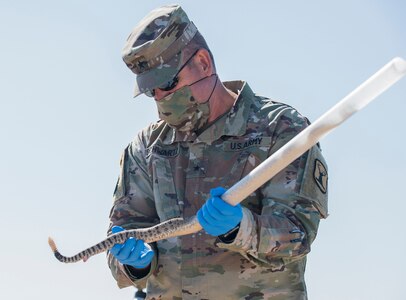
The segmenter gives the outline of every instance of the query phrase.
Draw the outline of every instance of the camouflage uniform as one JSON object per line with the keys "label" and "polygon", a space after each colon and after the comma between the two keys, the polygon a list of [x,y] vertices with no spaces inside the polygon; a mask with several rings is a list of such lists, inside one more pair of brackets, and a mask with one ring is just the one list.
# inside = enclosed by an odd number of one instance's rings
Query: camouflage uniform
{"label": "camouflage uniform", "polygon": [[[243,201],[243,216],[235,240],[214,237],[202,231],[195,234],[162,240],[152,244],[155,254],[149,273],[138,279],[126,266],[121,264],[109,253],[108,260],[113,276],[121,288],[133,285],[140,287],[147,285],[147,299],[306,299],[306,289],[304,279],[306,256],[316,235],[320,218],[327,217],[327,170],[319,146],[315,146]],[[223,83],[226,87],[238,95],[233,107],[214,122],[201,128],[198,133],[176,130],[164,121],[155,122],[140,132],[136,138],[124,151],[121,161],[121,172],[114,194],[114,203],[111,211],[109,235],[114,224],[128,229],[149,227],[175,217],[193,217],[209,196],[210,189],[220,186],[228,188],[252,170],[308,125],[308,121],[290,106],[254,94],[246,82],[239,81]],[[186,59],[182,50],[198,33],[197,29],[178,5],[160,7],[147,15],[131,32],[123,51],[123,58],[127,65],[136,75],[135,95],[149,93],[174,78]]]}
{"label": "camouflage uniform", "polygon": [[[242,202],[243,216],[238,234],[232,243],[224,243],[202,231],[196,234],[159,241],[153,244],[156,254],[147,281],[148,299],[306,299],[306,289],[304,279],[306,256],[316,235],[320,218],[327,217],[327,175],[326,164],[320,152],[319,146],[315,146]],[[124,151],[121,162],[121,173],[114,195],[114,205],[111,212],[111,225],[119,225],[129,229],[147,227],[174,217],[192,217],[208,197],[211,188],[221,186],[228,188],[253,169],[308,125],[308,121],[291,107],[254,94],[246,82],[224,82],[225,86],[238,94],[238,98],[231,110],[205,129],[199,136],[177,132],[162,121],[153,124],[141,131],[137,137]],[[145,279],[133,279],[111,254],[109,262],[112,272],[120,287],[144,283]]]}

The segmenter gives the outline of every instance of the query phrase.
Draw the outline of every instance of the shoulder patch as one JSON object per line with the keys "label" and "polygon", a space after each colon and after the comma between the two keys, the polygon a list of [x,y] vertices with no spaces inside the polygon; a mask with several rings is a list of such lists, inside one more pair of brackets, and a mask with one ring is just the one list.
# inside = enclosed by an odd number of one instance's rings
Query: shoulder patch
{"label": "shoulder patch", "polygon": [[315,160],[314,165],[314,169],[313,176],[315,181],[321,192],[325,194],[327,192],[328,176],[327,170],[323,163],[320,160],[316,159]]}

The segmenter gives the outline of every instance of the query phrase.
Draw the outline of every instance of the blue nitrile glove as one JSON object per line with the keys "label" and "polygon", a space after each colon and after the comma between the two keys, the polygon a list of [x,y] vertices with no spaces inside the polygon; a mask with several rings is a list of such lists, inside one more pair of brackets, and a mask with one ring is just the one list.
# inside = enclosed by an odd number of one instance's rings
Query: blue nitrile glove
{"label": "blue nitrile glove", "polygon": [[[120,263],[141,269],[146,268],[151,262],[154,256],[154,252],[150,246],[142,240],[138,240],[132,237],[131,237],[123,244],[116,244],[110,249],[110,253],[114,255]],[[117,233],[124,230],[121,226],[112,226],[112,233]]]}
{"label": "blue nitrile glove", "polygon": [[213,236],[218,236],[226,233],[237,226],[240,222],[242,218],[242,209],[239,203],[235,207],[223,201],[220,197],[226,191],[223,187],[218,187],[210,191],[211,196],[206,202],[199,210],[197,213],[197,217],[200,224],[206,232]]}

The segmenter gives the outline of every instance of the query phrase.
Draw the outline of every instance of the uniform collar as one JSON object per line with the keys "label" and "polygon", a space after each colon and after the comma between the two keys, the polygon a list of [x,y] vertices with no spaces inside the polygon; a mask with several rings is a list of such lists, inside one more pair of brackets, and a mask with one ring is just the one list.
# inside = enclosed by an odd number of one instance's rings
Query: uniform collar
{"label": "uniform collar", "polygon": [[245,81],[229,81],[223,83],[226,87],[238,95],[234,104],[230,110],[211,124],[198,136],[194,132],[188,133],[176,131],[175,129],[171,128],[168,130],[166,135],[162,137],[162,144],[171,144],[177,142],[182,142],[186,141],[193,142],[203,142],[209,144],[223,136],[243,136],[246,132],[248,115],[254,101],[255,95],[249,86]]}

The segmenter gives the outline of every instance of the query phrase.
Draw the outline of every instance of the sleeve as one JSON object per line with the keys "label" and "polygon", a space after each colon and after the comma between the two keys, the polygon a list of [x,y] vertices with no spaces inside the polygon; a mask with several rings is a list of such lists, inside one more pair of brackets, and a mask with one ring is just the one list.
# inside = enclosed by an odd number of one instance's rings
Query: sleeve
{"label": "sleeve", "polygon": [[[217,243],[219,247],[239,252],[248,259],[257,264],[275,269],[279,269],[291,262],[301,258],[310,252],[310,247],[316,236],[320,219],[327,217],[327,185],[328,179],[326,163],[317,144],[304,154],[289,165],[261,187],[257,192],[262,201],[262,210],[259,215],[243,206],[243,216],[238,233],[232,243]],[[274,134],[274,140],[268,154],[273,154],[308,125],[308,120],[291,108],[278,119]]]}
{"label": "sleeve", "polygon": [[[141,134],[137,139],[128,146],[123,152],[120,163],[121,170],[116,186],[113,197],[113,205],[110,214],[110,222],[107,235],[111,235],[111,228],[116,225],[120,226],[126,229],[132,229],[150,227],[157,224],[159,221],[155,208],[151,181],[147,170],[147,165],[145,159],[145,148],[142,143]],[[155,242],[151,246],[155,253],[149,272],[143,276],[138,276],[130,271],[128,267],[118,262],[112,254],[108,253],[107,256],[108,264],[113,276],[116,280],[119,287],[122,288],[135,285],[139,288],[143,288],[147,279],[154,271],[156,267],[158,254]]]}

